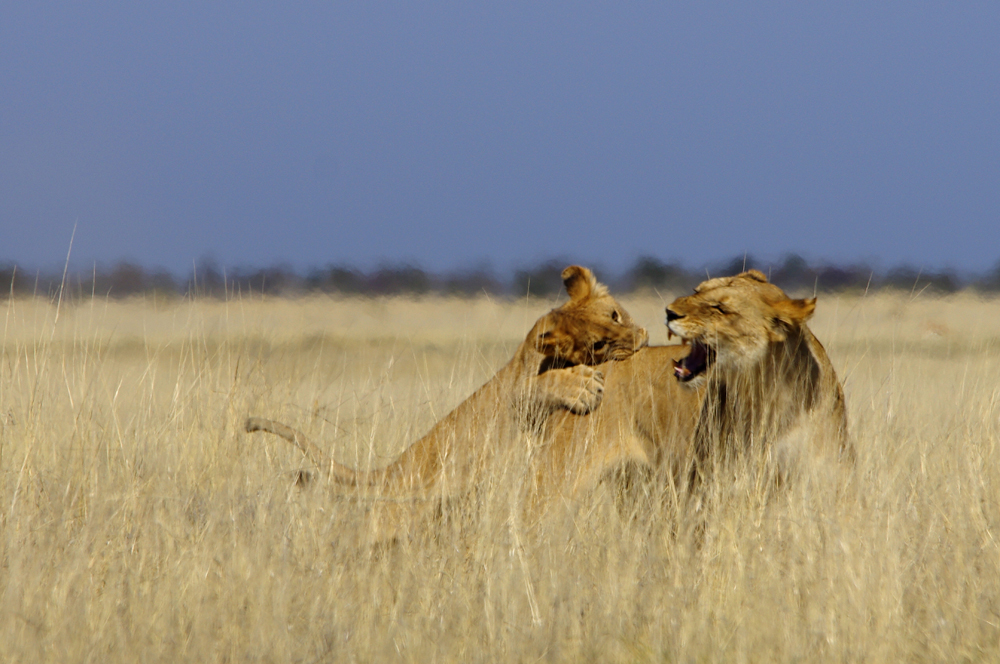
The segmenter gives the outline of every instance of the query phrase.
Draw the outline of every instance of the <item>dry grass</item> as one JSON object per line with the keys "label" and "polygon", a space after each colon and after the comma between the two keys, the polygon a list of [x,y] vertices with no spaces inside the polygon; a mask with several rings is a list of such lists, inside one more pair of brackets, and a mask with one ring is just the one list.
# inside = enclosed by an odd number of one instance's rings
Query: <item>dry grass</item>
{"label": "dry grass", "polygon": [[[550,303],[430,300],[77,303],[57,311],[49,302],[17,300],[6,304],[0,372],[0,661],[579,661],[995,661],[1000,658],[1000,306],[963,296],[942,300],[888,296],[823,298],[813,326],[845,382],[859,463],[830,483],[798,482],[765,496],[749,471],[718,479],[708,492],[706,509],[694,516],[653,494],[633,520],[623,520],[604,491],[533,531],[521,528],[510,494],[484,492],[412,540],[385,550],[362,545],[369,512],[322,487],[295,488],[293,471],[307,466],[296,450],[275,438],[242,434],[239,423],[249,413],[275,417],[308,431],[344,461],[366,463],[392,455],[488,378]],[[662,303],[653,297],[624,303],[663,343]]]}

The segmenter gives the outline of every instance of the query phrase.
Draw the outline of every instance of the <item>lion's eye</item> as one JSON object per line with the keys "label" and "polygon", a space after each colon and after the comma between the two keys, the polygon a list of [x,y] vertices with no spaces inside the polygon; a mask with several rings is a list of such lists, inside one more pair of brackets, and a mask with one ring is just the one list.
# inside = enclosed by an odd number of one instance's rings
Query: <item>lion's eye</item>
{"label": "lion's eye", "polygon": [[613,310],[611,316],[612,320],[617,323],[620,323],[621,316],[617,310]]}
{"label": "lion's eye", "polygon": [[724,314],[728,313],[726,309],[721,304],[717,303],[711,305],[712,308],[721,313]]}

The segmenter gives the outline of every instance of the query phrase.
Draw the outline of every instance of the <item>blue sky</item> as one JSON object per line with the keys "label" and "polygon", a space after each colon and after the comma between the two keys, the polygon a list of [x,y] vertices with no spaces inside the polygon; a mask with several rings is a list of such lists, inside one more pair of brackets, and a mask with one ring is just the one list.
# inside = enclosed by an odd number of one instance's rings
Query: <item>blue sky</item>
{"label": "blue sky", "polygon": [[125,259],[182,272],[206,256],[231,267],[288,263],[297,268],[344,262],[367,268],[388,260],[444,271],[488,262],[500,271],[554,256],[621,269],[643,254],[696,266],[747,253],[767,259],[796,251],[809,259],[984,271],[1000,260],[1000,2],[696,2],[585,3],[553,2],[149,3],[3,3],[0,13],[0,259],[42,268],[63,264],[73,227],[75,266]]}

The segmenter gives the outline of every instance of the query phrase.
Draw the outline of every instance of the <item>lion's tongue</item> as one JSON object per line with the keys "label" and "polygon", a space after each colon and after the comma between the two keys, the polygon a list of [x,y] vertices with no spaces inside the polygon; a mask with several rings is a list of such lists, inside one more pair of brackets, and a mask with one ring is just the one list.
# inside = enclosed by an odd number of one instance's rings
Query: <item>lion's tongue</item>
{"label": "lion's tongue", "polygon": [[705,346],[699,342],[691,343],[691,349],[688,355],[680,360],[679,362],[675,362],[674,369],[675,376],[680,379],[684,380],[688,379],[705,368],[707,360],[707,350]]}

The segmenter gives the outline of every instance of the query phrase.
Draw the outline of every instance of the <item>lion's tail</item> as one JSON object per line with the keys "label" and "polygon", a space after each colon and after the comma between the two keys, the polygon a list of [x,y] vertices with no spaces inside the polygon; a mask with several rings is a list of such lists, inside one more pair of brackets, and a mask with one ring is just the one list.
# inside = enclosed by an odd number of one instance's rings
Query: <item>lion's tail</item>
{"label": "lion's tail", "polygon": [[244,424],[246,432],[262,431],[274,434],[293,444],[322,471],[329,472],[332,479],[340,484],[357,487],[374,485],[381,481],[384,474],[378,471],[368,472],[355,470],[331,460],[303,433],[279,422],[267,419],[255,417],[249,417]]}

